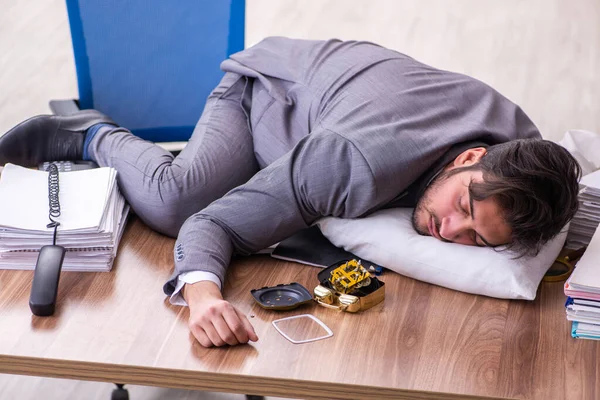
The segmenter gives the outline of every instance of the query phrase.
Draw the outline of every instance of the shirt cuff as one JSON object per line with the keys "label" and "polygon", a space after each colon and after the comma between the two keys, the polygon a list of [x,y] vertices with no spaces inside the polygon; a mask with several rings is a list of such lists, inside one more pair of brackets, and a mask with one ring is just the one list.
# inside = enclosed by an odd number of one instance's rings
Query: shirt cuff
{"label": "shirt cuff", "polygon": [[187,303],[181,294],[181,290],[185,284],[193,284],[202,281],[210,281],[215,283],[221,290],[221,284],[220,280],[216,274],[206,271],[191,271],[182,273],[178,277],[176,286],[169,300],[172,305],[185,306],[189,305]]}

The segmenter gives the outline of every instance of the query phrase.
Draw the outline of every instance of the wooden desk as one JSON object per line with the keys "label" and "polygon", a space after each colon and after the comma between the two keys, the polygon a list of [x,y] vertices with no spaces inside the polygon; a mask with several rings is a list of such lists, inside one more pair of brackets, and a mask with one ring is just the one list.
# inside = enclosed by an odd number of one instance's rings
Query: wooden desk
{"label": "wooden desk", "polygon": [[[295,281],[311,288],[315,285],[317,269],[257,256],[236,260],[230,269],[225,291],[226,297],[250,316],[260,340],[252,345],[215,349],[204,349],[194,342],[187,329],[188,308],[170,306],[160,288],[171,272],[173,241],[152,232],[134,218],[128,226],[113,273],[62,273],[57,312],[52,318],[33,317],[29,311],[28,300],[32,272],[0,271],[0,373],[56,377],[204,390],[271,395],[283,397],[337,399],[463,399],[469,396],[538,399],[591,399],[600,397],[600,354],[597,342],[571,339],[563,305],[562,284],[543,284],[535,302],[506,301],[459,293],[388,273],[381,278],[386,282],[386,302],[362,314],[345,314],[312,304],[289,312],[268,312],[255,305],[249,293],[252,288]],[[279,335],[270,323],[274,318],[312,312],[334,331],[334,337],[313,343],[294,345]]]}

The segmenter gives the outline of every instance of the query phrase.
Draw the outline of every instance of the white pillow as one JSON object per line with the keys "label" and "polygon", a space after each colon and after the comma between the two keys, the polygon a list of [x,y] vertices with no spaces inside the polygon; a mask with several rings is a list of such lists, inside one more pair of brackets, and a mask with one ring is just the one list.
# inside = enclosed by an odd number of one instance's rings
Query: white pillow
{"label": "white pillow", "polygon": [[559,235],[545,245],[538,256],[513,259],[514,254],[508,251],[502,252],[489,248],[483,248],[442,242],[432,237],[417,234],[412,227],[411,222],[412,208],[398,208],[378,211],[364,218],[355,219],[325,218],[317,222],[323,234],[334,244],[360,257],[403,275],[426,282],[465,292],[501,298],[534,300],[537,288],[545,273],[553,263],[564,244],[568,228],[563,229]]}

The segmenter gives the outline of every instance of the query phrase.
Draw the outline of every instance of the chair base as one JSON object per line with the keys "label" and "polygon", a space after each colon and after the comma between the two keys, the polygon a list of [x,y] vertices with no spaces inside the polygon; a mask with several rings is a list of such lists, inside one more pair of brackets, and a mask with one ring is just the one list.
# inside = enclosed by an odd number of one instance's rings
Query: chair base
{"label": "chair base", "polygon": [[66,116],[74,114],[80,110],[79,104],[77,100],[50,100],[49,105],[51,110],[53,114],[62,116]]}
{"label": "chair base", "polygon": [[111,397],[111,400],[129,400],[129,394],[127,389],[125,389],[123,384],[116,384],[117,388],[113,390]]}

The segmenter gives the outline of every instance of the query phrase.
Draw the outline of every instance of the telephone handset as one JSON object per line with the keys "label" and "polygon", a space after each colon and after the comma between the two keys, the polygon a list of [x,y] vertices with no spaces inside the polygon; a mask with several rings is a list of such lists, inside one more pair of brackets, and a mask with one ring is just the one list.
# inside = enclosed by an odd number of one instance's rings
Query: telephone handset
{"label": "telephone handset", "polygon": [[52,245],[43,246],[40,250],[36,264],[30,295],[29,303],[32,313],[37,316],[50,316],[54,314],[56,302],[59,280],[63,262],[66,252],[65,248],[56,244],[57,234],[58,228],[61,224],[58,220],[61,214],[59,195],[60,188],[59,183],[59,172],[74,171],[72,170],[95,168],[88,162],[51,162],[42,164],[38,167],[48,172],[48,191],[49,211],[48,216],[50,223],[46,226],[49,228],[54,228]]}

